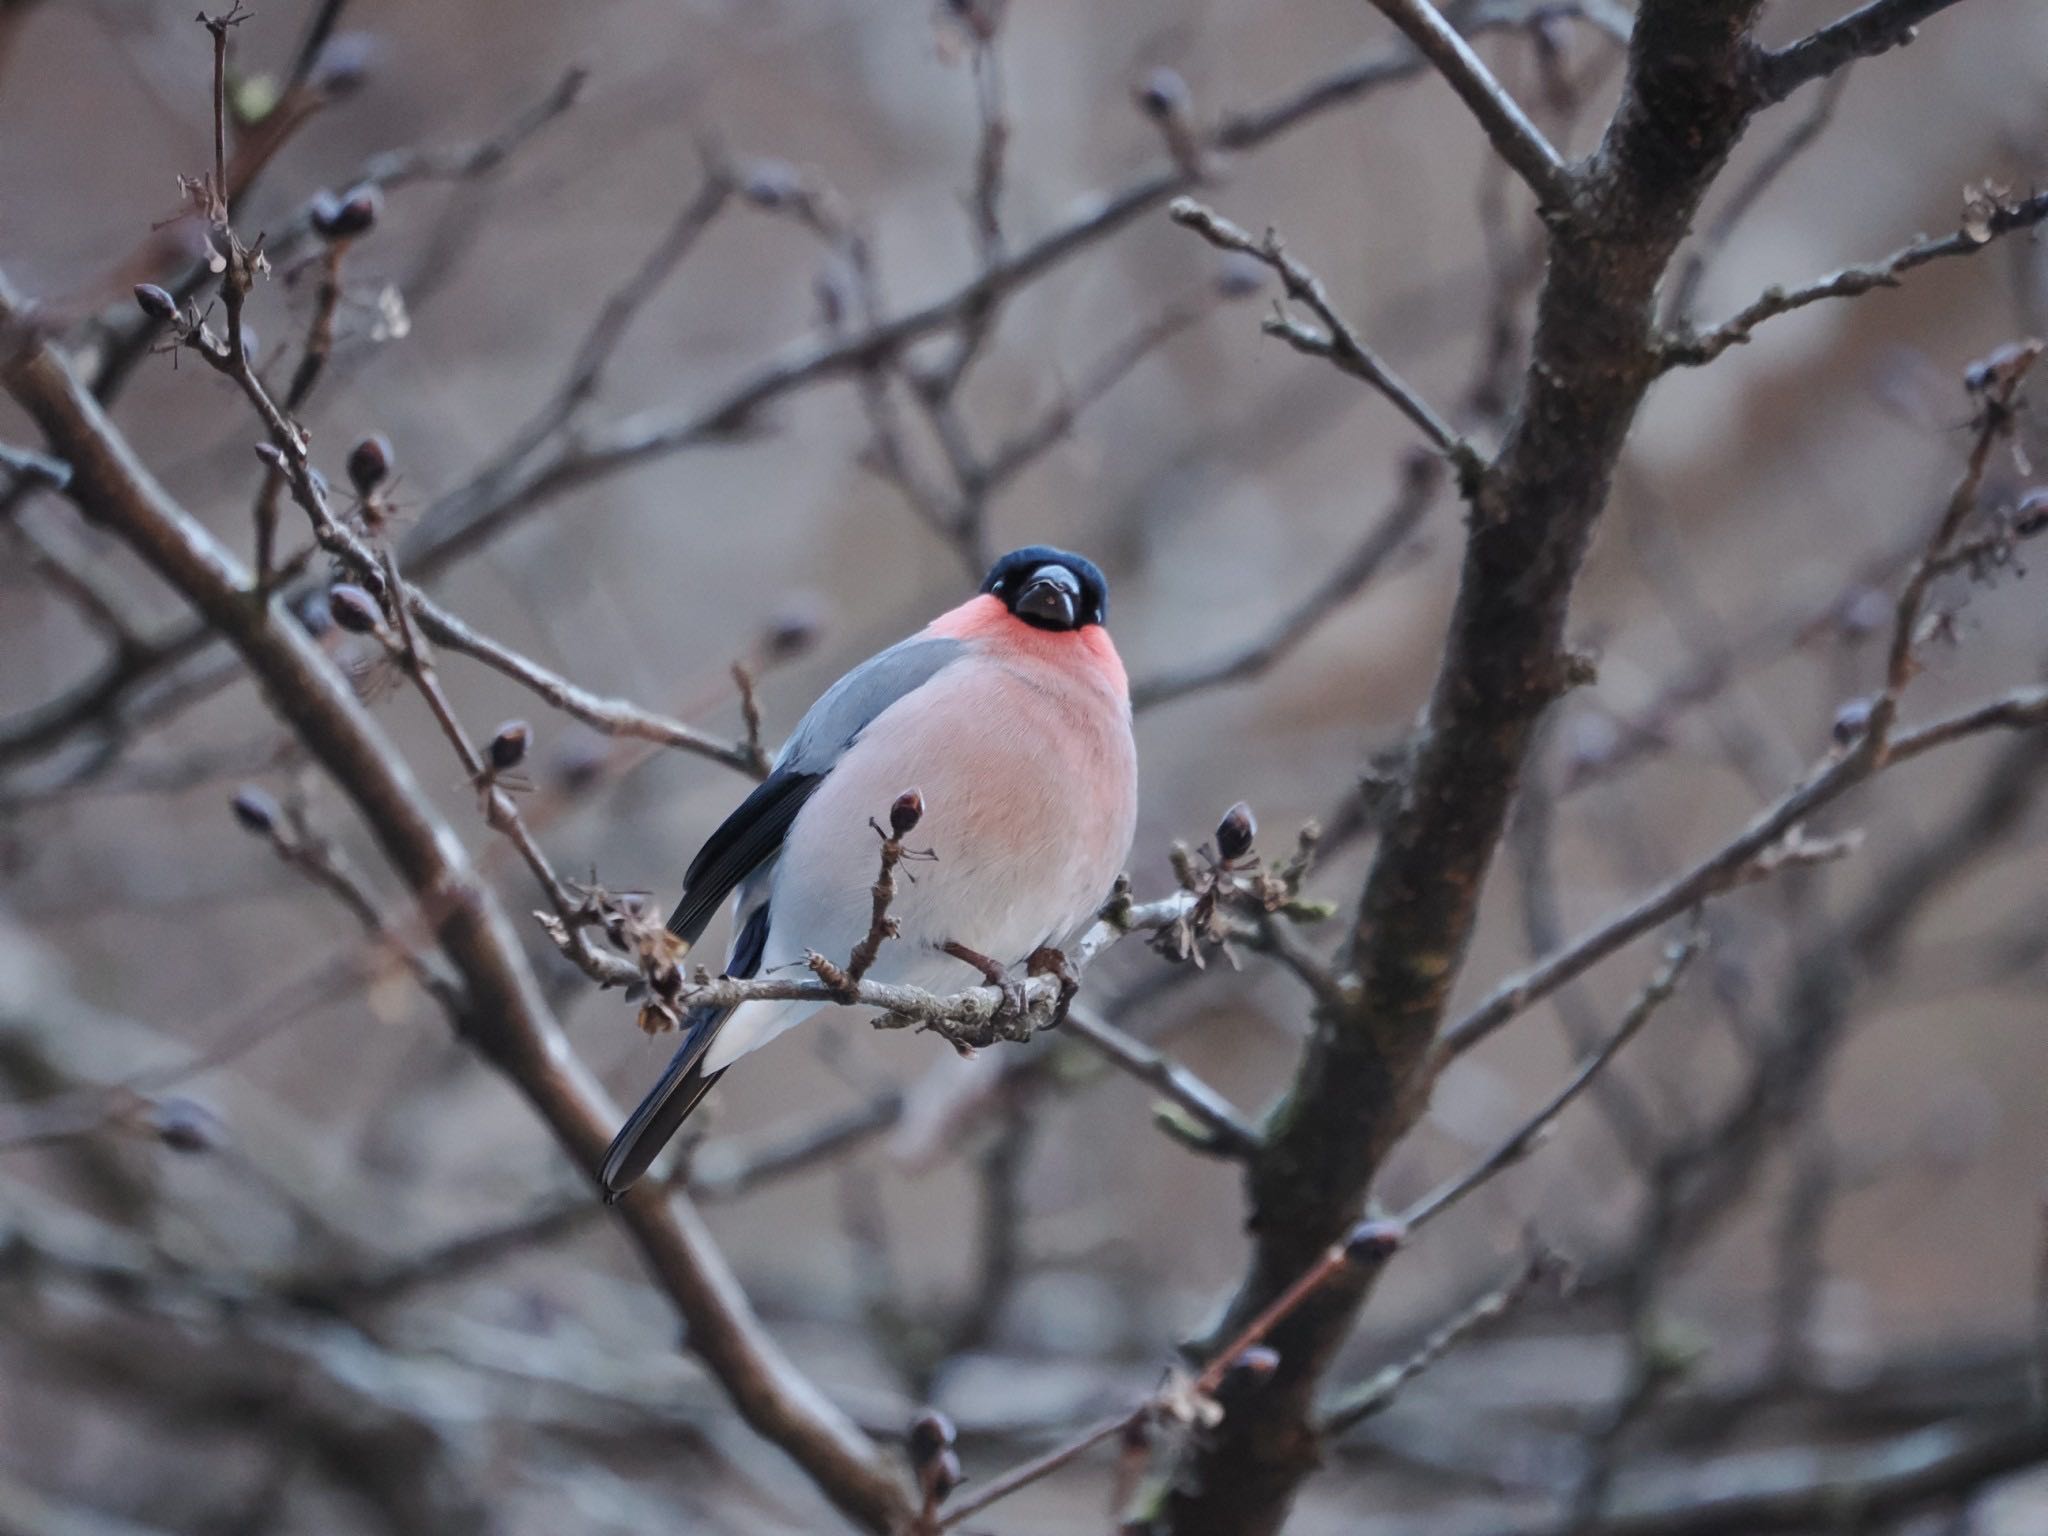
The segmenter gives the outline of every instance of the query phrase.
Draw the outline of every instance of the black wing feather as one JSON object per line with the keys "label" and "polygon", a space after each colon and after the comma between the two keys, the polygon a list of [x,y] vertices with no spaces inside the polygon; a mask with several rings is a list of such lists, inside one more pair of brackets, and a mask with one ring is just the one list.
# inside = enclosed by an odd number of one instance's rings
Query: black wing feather
{"label": "black wing feather", "polygon": [[752,872],[777,854],[796,815],[823,780],[824,774],[778,770],[756,787],[709,837],[685,873],[685,892],[668,923],[669,931],[694,945],[721,904]]}
{"label": "black wing feather", "polygon": [[[734,1008],[703,1007],[691,1009],[682,1020],[680,1042],[658,1082],[639,1104],[610,1145],[601,1164],[600,1179],[609,1203],[638,1180],[723,1073],[701,1071],[702,1059]],[[769,907],[764,903],[751,914],[735,941],[726,974],[738,978],[752,977],[760,965],[769,926]]]}

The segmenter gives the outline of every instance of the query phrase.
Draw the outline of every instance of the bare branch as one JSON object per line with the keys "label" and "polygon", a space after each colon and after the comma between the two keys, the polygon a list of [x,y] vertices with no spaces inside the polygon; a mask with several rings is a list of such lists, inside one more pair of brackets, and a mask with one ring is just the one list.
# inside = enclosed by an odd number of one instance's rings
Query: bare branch
{"label": "bare branch", "polygon": [[33,484],[61,491],[68,481],[70,473],[68,466],[58,459],[6,443],[0,443],[0,469],[5,469],[11,477],[4,490],[10,496],[17,490]]}
{"label": "bare branch", "polygon": [[1324,357],[1381,392],[1456,468],[1462,483],[1472,484],[1483,471],[1483,462],[1468,444],[1367,346],[1336,311],[1316,275],[1287,254],[1277,234],[1270,229],[1260,241],[1193,198],[1176,198],[1169,210],[1171,218],[1220,249],[1241,253],[1259,260],[1280,276],[1288,296],[1308,308],[1326,328],[1321,332],[1302,326],[1282,313],[1267,321],[1264,329],[1304,353]]}
{"label": "bare branch", "polygon": [[749,744],[728,741],[622,698],[602,696],[560,677],[528,657],[484,635],[410,584],[406,589],[410,608],[426,636],[444,648],[466,654],[526,687],[562,712],[607,735],[642,740],[698,755],[758,778],[763,768]]}
{"label": "bare branch", "polygon": [[1845,70],[1831,78],[1810,109],[1758,163],[1731,194],[1683,264],[1665,309],[1667,327],[1688,323],[1709,263],[1723,250],[1734,233],[1770,189],[1800,157],[1817,144],[1830,125],[1851,75]]}
{"label": "bare branch", "polygon": [[1757,83],[1766,103],[1780,102],[1805,83],[1837,72],[1860,58],[1873,56],[1915,40],[1918,24],[1955,4],[1958,0],[1870,0],[1855,11],[1788,46],[1766,54],[1756,68]]}
{"label": "bare branch", "polygon": [[1617,1026],[1583,1062],[1558,1092],[1474,1166],[1421,1199],[1401,1215],[1400,1221],[1412,1232],[1438,1216],[1510,1166],[1524,1158],[1559,1115],[1590,1086],[1611,1061],[1674,993],[1683,974],[1704,945],[1704,937],[1697,929],[1671,946],[1662,965],[1631,1002]]}
{"label": "bare branch", "polygon": [[1077,1006],[1069,1010],[1064,1030],[1087,1044],[1104,1059],[1153,1088],[1193,1119],[1207,1137],[1204,1149],[1228,1157],[1246,1157],[1258,1144],[1258,1133],[1228,1101],[1180,1063],[1149,1046],[1089,1010]]}
{"label": "bare branch", "polygon": [[[1186,168],[1169,164],[1089,203],[1084,211],[937,300],[842,339],[797,347],[696,410],[646,414],[538,453],[521,432],[471,480],[436,499],[402,553],[416,578],[432,577],[550,498],[667,453],[722,440],[779,396],[812,382],[860,371],[957,322],[990,291],[1025,287],[1197,182]],[[0,730],[0,763],[32,755],[99,721],[126,721],[126,703],[162,672],[190,661],[212,638],[200,624],[173,626],[138,652]],[[1224,117],[1205,138],[1207,149],[1235,153],[1259,148],[1325,113],[1422,72],[1428,64],[1416,50],[1406,47],[1369,54],[1299,86],[1264,106]],[[468,179],[488,174],[576,100],[586,75],[574,69],[550,93],[497,134],[468,147],[390,151],[368,160],[354,180],[390,190],[421,181]],[[158,328],[130,310],[128,328],[107,347],[95,369],[94,392],[103,396],[117,386],[155,338]],[[1466,26],[1472,35],[1520,27],[1538,7],[1520,0],[1478,6]],[[194,689],[158,690],[131,723],[156,717]],[[282,261],[308,227],[302,215],[268,247]],[[172,289],[181,302],[197,293],[208,273],[198,265]],[[1586,8],[1611,31],[1626,24],[1596,4]],[[208,690],[237,674],[216,667],[203,675]]]}
{"label": "bare branch", "polygon": [[1510,1277],[1471,1302],[1430,1332],[1411,1354],[1379,1371],[1358,1386],[1335,1395],[1318,1421],[1318,1433],[1325,1437],[1338,1436],[1390,1407],[1402,1390],[1460,1344],[1509,1313],[1543,1283],[1561,1274],[1560,1260],[1539,1245]]}
{"label": "bare branch", "polygon": [[[77,469],[71,493],[84,511],[124,539],[228,637],[264,682],[273,702],[359,807],[389,857],[417,894],[453,896],[438,934],[467,987],[471,1006],[461,1023],[468,1038],[514,1080],[550,1125],[573,1161],[586,1172],[597,1167],[616,1115],[570,1053],[497,904],[475,879],[455,837],[428,808],[399,757],[323,656],[276,603],[250,604],[247,575],[149,477],[62,359],[45,343],[4,360],[5,385]],[[651,1190],[630,1192],[617,1207],[650,1266],[688,1321],[690,1342],[722,1381],[751,1425],[789,1451],[842,1509],[872,1529],[893,1529],[909,1516],[904,1493],[879,1452],[798,1373],[756,1322],[686,1201]],[[0,289],[0,324],[20,313],[12,294]]]}
{"label": "bare branch", "polygon": [[1259,637],[1229,654],[1137,680],[1131,687],[1132,708],[1141,711],[1214,687],[1257,677],[1284,659],[1327,619],[1364,589],[1406,544],[1430,508],[1441,482],[1437,460],[1419,451],[1405,462],[1400,489],[1357,546],[1308,597],[1269,626]]}
{"label": "bare branch", "polygon": [[1897,286],[1903,274],[1940,259],[1970,255],[2002,236],[2033,227],[2048,218],[2048,192],[2013,202],[1993,196],[1953,235],[1911,243],[1879,262],[1845,268],[1797,289],[1772,288],[1729,319],[1702,333],[1669,337],[1660,350],[1663,368],[1703,366],[1736,344],[1746,343],[1764,321],[1826,300],[1858,296],[1878,288]]}
{"label": "bare branch", "polygon": [[[1968,1422],[1942,1424],[1869,1445],[1822,1451],[1805,1445],[1728,1457],[1729,1466],[1711,1461],[1681,1488],[1631,1493],[1626,1484],[1610,1510],[1586,1527],[1587,1536],[1756,1536],[1803,1531],[1843,1521],[1868,1523],[1967,1494],[1989,1481],[2048,1460],[2048,1426],[2022,1418],[2001,1429]],[[1525,1529],[1509,1528],[1493,1536],[1551,1536],[1557,1526],[1547,1522]]]}
{"label": "bare branch", "polygon": [[1211,1356],[1191,1380],[1172,1373],[1160,1390],[1128,1412],[1098,1423],[1061,1445],[1010,1470],[947,1509],[939,1529],[949,1529],[1045,1477],[1100,1444],[1163,1416],[1194,1426],[1212,1427],[1226,1416],[1215,1397],[1234,1371],[1242,1370],[1255,1380],[1272,1371],[1272,1359],[1257,1356],[1266,1338],[1290,1317],[1316,1300],[1326,1289],[1376,1272],[1405,1243],[1405,1232],[1395,1223],[1368,1220],[1356,1224],[1341,1241],[1330,1246],[1264,1310]]}
{"label": "bare branch", "polygon": [[[1090,202],[1084,212],[1009,253],[945,295],[917,308],[839,338],[798,346],[693,410],[645,412],[534,457],[502,452],[472,481],[440,498],[427,511],[407,556],[408,568],[428,577],[548,499],[655,458],[726,439],[782,395],[814,382],[873,369],[927,336],[961,325],[995,299],[1028,285],[1197,182],[1191,172],[1170,163]],[[1358,61],[1304,85],[1262,108],[1224,118],[1204,141],[1211,150],[1239,152],[1262,146],[1322,113],[1422,71],[1427,64],[1419,52],[1405,47]],[[1510,28],[1526,22],[1531,7],[1519,3],[1482,7],[1471,22],[1474,32]]]}
{"label": "bare branch", "polygon": [[1540,131],[1484,65],[1473,49],[1428,0],[1371,0],[1375,7],[1388,17],[1430,61],[1478,119],[1498,153],[1528,185],[1545,208],[1561,210],[1571,205],[1578,186],[1572,173]]}

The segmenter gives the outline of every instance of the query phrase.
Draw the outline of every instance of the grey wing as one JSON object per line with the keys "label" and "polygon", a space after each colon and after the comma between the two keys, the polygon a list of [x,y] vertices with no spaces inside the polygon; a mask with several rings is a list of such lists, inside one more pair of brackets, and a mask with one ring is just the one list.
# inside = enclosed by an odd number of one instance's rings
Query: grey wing
{"label": "grey wing", "polygon": [[797,813],[850,744],[871,721],[899,699],[918,688],[966,649],[961,641],[917,635],[883,651],[840,678],[805,714],[777,757],[772,772],[709,837],[686,872],[684,894],[669,923],[670,930],[694,944],[716,910],[741,883],[771,866]]}
{"label": "grey wing", "polygon": [[965,643],[954,638],[918,635],[895,644],[848,672],[820,697],[795,728],[776,759],[775,770],[821,775],[830,769],[866,726],[888,707],[923,685],[966,651]]}

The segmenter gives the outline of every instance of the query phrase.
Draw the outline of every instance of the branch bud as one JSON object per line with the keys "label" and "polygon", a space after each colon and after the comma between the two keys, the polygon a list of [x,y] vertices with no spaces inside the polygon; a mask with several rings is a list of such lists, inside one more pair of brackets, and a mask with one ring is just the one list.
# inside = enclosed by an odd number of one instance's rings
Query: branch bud
{"label": "branch bud", "polygon": [[750,163],[740,191],[746,200],[761,209],[776,210],[787,206],[801,195],[802,181],[800,173],[788,161],[763,157]]}
{"label": "branch bud", "polygon": [[890,812],[890,824],[893,836],[899,840],[915,829],[923,816],[925,807],[920,791],[914,788],[904,791],[893,803]]}
{"label": "branch bud", "polygon": [[1255,818],[1248,804],[1241,801],[1231,807],[1217,825],[1215,836],[1219,855],[1225,862],[1233,862],[1246,856],[1251,850],[1257,829]]}
{"label": "branch bud", "polygon": [[145,1123],[165,1146],[180,1153],[195,1154],[221,1150],[228,1142],[224,1126],[211,1110],[191,1099],[174,1097],[153,1101],[149,1107]]}
{"label": "branch bud", "polygon": [[281,814],[281,808],[276,800],[266,791],[254,785],[243,785],[234,795],[231,804],[233,814],[240,825],[253,834],[267,836],[273,831]]}
{"label": "branch bud", "polygon": [[1190,105],[1190,94],[1184,78],[1170,67],[1161,66],[1151,70],[1133,92],[1134,98],[1141,111],[1150,118],[1161,121],[1186,114]]}
{"label": "branch bud", "polygon": [[914,1465],[920,1468],[956,1444],[957,1429],[947,1415],[934,1409],[928,1409],[911,1421],[906,1435],[907,1446]]}
{"label": "branch bud", "polygon": [[179,308],[173,295],[165,289],[155,284],[144,283],[135,285],[133,295],[138,306],[148,319],[163,323],[175,322],[179,315]]}
{"label": "branch bud", "polygon": [[315,194],[309,209],[309,218],[315,232],[328,241],[350,240],[365,234],[374,226],[381,210],[382,193],[375,185],[365,184],[340,197],[325,191]]}
{"label": "branch bud", "polygon": [[1249,297],[1260,292],[1266,285],[1266,268],[1254,258],[1242,252],[1226,252],[1218,264],[1215,279],[1216,292],[1221,298],[1233,300]]}
{"label": "branch bud", "polygon": [[1342,1246],[1346,1262],[1353,1265],[1376,1265],[1390,1258],[1406,1242],[1406,1228],[1398,1221],[1382,1219],[1368,1219],[1357,1223],[1343,1239]]}
{"label": "branch bud", "polygon": [[1262,1344],[1254,1344],[1241,1351],[1228,1365],[1217,1387],[1218,1399],[1226,1402],[1253,1390],[1270,1380],[1279,1367],[1280,1355],[1270,1347]]}
{"label": "branch bud", "polygon": [[366,498],[387,478],[391,467],[392,451],[389,442],[382,434],[373,433],[356,444],[347,457],[346,468],[350,481],[358,496]]}
{"label": "branch bud", "polygon": [[531,745],[532,731],[528,723],[522,720],[513,720],[500,725],[489,743],[488,756],[493,769],[502,772],[513,769],[523,761]]}
{"label": "branch bud", "polygon": [[907,1431],[906,1440],[916,1480],[928,1508],[934,1508],[943,1503],[965,1478],[955,1448],[957,1433],[950,1419],[940,1411],[928,1409],[913,1420]]}
{"label": "branch bud", "polygon": [[1850,746],[1861,737],[1869,726],[1874,704],[1869,698],[1857,698],[1844,703],[1837,711],[1832,724],[1831,733],[1836,744],[1845,747]]}
{"label": "branch bud", "polygon": [[328,593],[329,610],[336,623],[344,630],[356,634],[375,634],[382,625],[382,615],[378,604],[368,591],[359,586],[345,583],[333,586]]}
{"label": "branch bud", "polygon": [[801,594],[771,618],[760,640],[762,659],[767,662],[783,662],[802,655],[815,644],[823,627],[823,615],[814,596]]}

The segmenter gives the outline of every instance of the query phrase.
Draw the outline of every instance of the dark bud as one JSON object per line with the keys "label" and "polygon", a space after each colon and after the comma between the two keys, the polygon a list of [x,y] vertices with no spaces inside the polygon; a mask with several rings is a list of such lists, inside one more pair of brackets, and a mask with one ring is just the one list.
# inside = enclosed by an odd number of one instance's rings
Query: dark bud
{"label": "dark bud", "polygon": [[2040,354],[2042,344],[2033,340],[2003,344],[1969,366],[1964,375],[1965,387],[1975,395],[1998,389],[2010,389],[2025,374]]}
{"label": "dark bud", "polygon": [[1242,252],[1229,252],[1224,254],[1218,264],[1215,282],[1217,294],[1222,298],[1232,300],[1253,296],[1264,288],[1266,281],[1266,268],[1256,259]]}
{"label": "dark bud", "polygon": [[956,1444],[957,1430],[948,1416],[936,1410],[928,1409],[915,1418],[908,1427],[906,1444],[914,1465],[920,1469]]}
{"label": "dark bud", "polygon": [[267,791],[252,785],[244,785],[237,791],[231,803],[233,814],[240,825],[252,834],[267,835],[275,828],[282,811],[276,800]]}
{"label": "dark bud", "polygon": [[350,481],[358,496],[366,498],[389,476],[392,458],[391,445],[382,434],[373,433],[355,445],[347,457],[346,468]]}
{"label": "dark bud", "polygon": [[608,760],[602,745],[596,741],[585,739],[562,751],[556,761],[555,770],[560,788],[567,793],[573,795],[585,793],[600,783],[604,776]]}
{"label": "dark bud", "polygon": [[515,768],[526,756],[532,740],[531,727],[524,720],[514,720],[501,724],[489,743],[489,758],[493,769],[502,772]]}
{"label": "dark bud", "polygon": [[922,1471],[919,1479],[921,1489],[931,1504],[935,1506],[943,1504],[964,1480],[964,1472],[956,1452],[950,1447],[935,1457]]}
{"label": "dark bud", "polygon": [[761,642],[763,659],[770,662],[788,661],[810,650],[815,645],[824,626],[821,606],[814,594],[801,594],[771,619],[763,634]]}
{"label": "dark bud", "polygon": [[334,34],[320,50],[310,77],[310,84],[330,97],[337,98],[352,94],[366,83],[376,59],[378,48],[377,39],[368,32],[350,31]]}
{"label": "dark bud", "polygon": [[1355,1224],[1342,1243],[1345,1260],[1353,1265],[1376,1265],[1391,1257],[1404,1244],[1407,1235],[1405,1227],[1396,1220],[1368,1219]]}
{"label": "dark bud", "polygon": [[1217,825],[1215,836],[1219,855],[1225,862],[1233,862],[1244,857],[1251,851],[1257,830],[1255,818],[1247,803],[1241,801],[1231,807]]}
{"label": "dark bud", "polygon": [[298,620],[309,636],[317,639],[325,635],[333,628],[334,622],[326,593],[319,589],[307,594],[297,605],[295,610]]}
{"label": "dark bud", "polygon": [[1001,23],[1004,0],[946,0],[946,9],[971,36],[984,43],[989,41],[996,35]]}
{"label": "dark bud", "polygon": [[915,829],[923,816],[925,807],[920,791],[913,788],[902,793],[892,805],[890,812],[890,824],[893,836],[900,839]]}
{"label": "dark bud", "polygon": [[228,1143],[225,1128],[213,1112],[195,1101],[183,1098],[167,1098],[155,1101],[150,1105],[147,1117],[148,1127],[166,1147],[181,1153],[195,1154],[218,1151]]}
{"label": "dark bud", "polygon": [[309,207],[309,216],[313,229],[323,238],[330,241],[354,239],[368,232],[375,224],[381,209],[382,194],[376,186],[365,184],[340,197],[324,191],[315,195]]}
{"label": "dark bud", "polygon": [[1218,1384],[1218,1397],[1226,1402],[1256,1389],[1270,1379],[1277,1370],[1280,1363],[1279,1353],[1267,1346],[1254,1344],[1244,1349],[1230,1363]]}
{"label": "dark bud", "polygon": [[1136,89],[1134,97],[1141,110],[1150,118],[1161,120],[1183,116],[1188,111],[1190,102],[1189,90],[1182,76],[1173,69],[1161,66],[1150,71]]}
{"label": "dark bud", "polygon": [[802,192],[802,177],[790,162],[774,159],[760,159],[749,164],[742,186],[742,195],[755,206],[767,210],[784,208],[797,199]]}
{"label": "dark bud", "polygon": [[377,602],[364,588],[351,584],[338,584],[329,589],[328,598],[330,612],[335,622],[343,629],[354,634],[373,634],[382,625],[382,614]]}
{"label": "dark bud", "polygon": [[1844,600],[1839,610],[1838,623],[1841,633],[1851,640],[1867,638],[1892,623],[1894,610],[1892,600],[1880,589],[1868,586],[1858,588]]}
{"label": "dark bud", "polygon": [[157,285],[145,283],[134,286],[133,294],[139,308],[149,319],[162,323],[170,323],[178,318],[179,310],[175,299],[171,293]]}
{"label": "dark bud", "polygon": [[1849,700],[1838,709],[1831,727],[1831,735],[1838,746],[1849,747],[1862,736],[1869,726],[1873,705],[1869,697]]}

